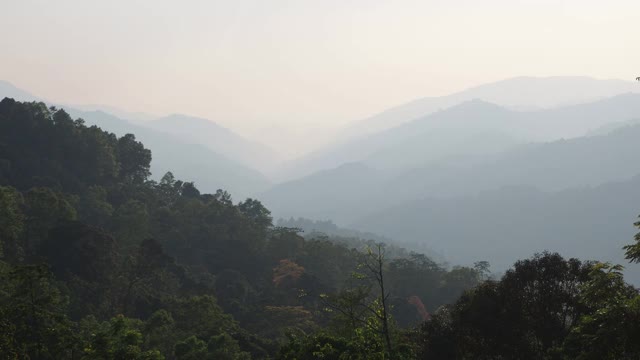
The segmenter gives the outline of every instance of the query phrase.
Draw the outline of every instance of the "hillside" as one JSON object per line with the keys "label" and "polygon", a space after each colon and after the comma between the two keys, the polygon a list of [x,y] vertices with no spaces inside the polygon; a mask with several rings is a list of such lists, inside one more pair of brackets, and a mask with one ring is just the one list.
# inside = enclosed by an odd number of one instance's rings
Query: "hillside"
{"label": "hillside", "polygon": [[432,114],[409,121],[399,126],[374,134],[357,138],[338,145],[329,146],[290,163],[285,171],[291,177],[310,175],[315,171],[329,169],[344,163],[362,161],[380,169],[391,168],[407,169],[452,156],[489,154],[504,150],[513,145],[537,141],[549,141],[565,138],[579,137],[607,124],[634,119],[640,116],[640,94],[624,94],[587,103],[542,110],[522,111],[509,110],[500,106],[479,100],[467,101]]}
{"label": "hillside", "polygon": [[[151,169],[153,178],[159,179],[170,169],[176,176],[196,182],[203,190],[214,192],[218,189],[225,189],[243,198],[264,190],[270,186],[270,181],[260,172],[253,167],[245,164],[242,156],[230,157],[226,153],[234,155],[238,152],[260,156],[271,156],[269,150],[244,140],[230,131],[207,121],[206,129],[222,129],[208,147],[201,144],[198,139],[187,137],[184,132],[173,133],[149,127],[149,122],[136,122],[123,119],[104,111],[87,111],[72,107],[62,106],[74,117],[82,117],[89,125],[96,125],[121,136],[130,133],[136,134],[140,140],[154,147],[155,160]],[[23,101],[41,101],[38,97],[7,82],[0,80],[0,98],[7,97]],[[203,136],[200,140],[204,142],[211,132],[199,131]],[[246,145],[246,150],[238,150]],[[233,144],[220,146],[214,144]],[[218,147],[219,151],[211,150]],[[96,106],[87,106],[88,109]]]}
{"label": "hillside", "polygon": [[250,141],[223,127],[211,121],[206,119],[177,114],[164,117],[142,124],[153,129],[175,136],[188,143],[203,145],[213,151],[223,155],[235,161],[257,170],[265,172],[272,169],[278,160],[278,155],[270,148],[262,144]]}
{"label": "hillside", "polygon": [[[20,102],[6,98],[0,102],[0,279],[0,352],[15,358],[26,354],[33,359],[96,359],[158,360],[167,359],[288,359],[297,341],[313,341],[305,336],[321,329],[335,333],[340,344],[351,337],[350,332],[369,331],[378,311],[393,312],[393,338],[424,320],[425,306],[432,310],[454,301],[462,292],[478,284],[489,269],[473,267],[448,268],[421,254],[359,238],[345,238],[320,234],[305,239],[293,229],[274,226],[270,211],[254,198],[234,203],[229,192],[203,193],[192,183],[181,180],[168,173],[156,182],[149,178],[154,153],[132,135],[117,136],[42,103]],[[374,276],[351,276],[366,262],[381,260],[388,288],[393,290],[384,307],[378,306]],[[368,358],[382,354],[383,337],[376,331],[348,347]],[[354,298],[349,294],[357,295],[356,324],[327,309]],[[409,357],[413,352],[409,338],[400,341]],[[301,331],[298,340],[289,337],[293,331]],[[406,300],[410,297],[418,300],[421,308]]]}
{"label": "hillside", "polygon": [[632,92],[639,93],[637,86],[631,81],[617,80],[605,80],[576,76],[557,76],[555,77],[518,77],[481,85],[448,95],[439,97],[427,97],[415,100],[395,107],[357,122],[349,127],[346,131],[353,136],[385,130],[415,119],[464,102],[476,99],[494,103],[513,110],[532,110],[558,107],[591,102],[601,99]]}
{"label": "hillside", "polygon": [[[279,184],[260,195],[265,202],[273,205],[274,214],[285,217],[298,215],[318,219],[331,219],[343,226],[373,211],[428,196],[452,196],[494,189],[507,185],[529,185],[545,190],[558,190],[575,187],[594,186],[608,182],[627,179],[640,172],[633,158],[640,149],[636,140],[640,134],[640,126],[631,126],[610,132],[603,136],[582,136],[565,139],[508,146],[500,131],[491,132],[492,127],[516,134],[556,125],[558,137],[563,132],[568,135],[569,128],[582,127],[585,132],[599,123],[613,123],[640,114],[640,100],[637,95],[625,95],[588,104],[535,112],[516,112],[478,101],[466,103],[360,141],[350,149],[362,152],[380,145],[381,150],[362,161],[350,171],[326,170],[289,182]],[[580,122],[585,124],[562,126],[564,118],[571,119],[563,123]],[[357,169],[367,169],[361,175]]]}
{"label": "hillside", "polygon": [[[506,269],[510,264],[509,259],[527,256],[532,253],[545,250],[556,251],[568,257],[591,258],[618,263],[625,263],[621,249],[635,233],[631,224],[637,216],[640,197],[637,189],[640,184],[640,176],[626,181],[609,183],[599,186],[553,192],[543,192],[530,187],[514,186],[483,192],[475,196],[449,197],[429,197],[379,211],[354,222],[350,226],[355,228],[375,232],[385,236],[392,235],[405,241],[427,244],[454,263],[468,263],[482,259],[489,261],[497,271]],[[640,281],[640,265],[627,265],[627,276],[636,283]]]}
{"label": "hillside", "polygon": [[242,198],[248,197],[268,187],[270,183],[261,173],[213,151],[209,148],[197,143],[191,143],[171,134],[151,129],[123,120],[104,112],[87,112],[69,109],[71,116],[83,118],[87,124],[99,126],[120,136],[129,133],[136,134],[138,139],[154,149],[154,159],[151,170],[154,179],[159,179],[168,171],[172,171],[177,177],[194,182],[205,191],[214,192],[218,189],[222,189],[232,192]]}

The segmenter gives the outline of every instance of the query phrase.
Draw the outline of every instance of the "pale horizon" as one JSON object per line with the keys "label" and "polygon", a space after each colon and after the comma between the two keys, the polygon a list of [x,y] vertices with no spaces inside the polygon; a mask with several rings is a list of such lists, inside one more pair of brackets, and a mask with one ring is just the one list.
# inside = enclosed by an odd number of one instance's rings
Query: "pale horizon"
{"label": "pale horizon", "polygon": [[128,111],[158,115],[181,113],[208,119],[253,139],[272,136],[264,142],[273,143],[279,134],[288,134],[278,141],[289,142],[284,148],[304,145],[289,139],[299,134],[330,131],[417,98],[445,95],[486,83],[522,76],[587,76],[600,79],[633,80],[637,74],[640,55],[636,35],[640,33],[640,23],[633,18],[640,10],[640,4],[632,1],[614,1],[601,4],[596,1],[516,1],[494,0],[486,2],[458,1],[453,2],[327,1],[321,3],[282,1],[191,1],[176,3],[168,1],[119,1],[96,3],[77,0],[57,1],[27,0],[6,5],[0,15],[0,31],[9,35],[0,39],[4,54],[0,58],[0,78],[53,102],[68,104],[103,104]]}

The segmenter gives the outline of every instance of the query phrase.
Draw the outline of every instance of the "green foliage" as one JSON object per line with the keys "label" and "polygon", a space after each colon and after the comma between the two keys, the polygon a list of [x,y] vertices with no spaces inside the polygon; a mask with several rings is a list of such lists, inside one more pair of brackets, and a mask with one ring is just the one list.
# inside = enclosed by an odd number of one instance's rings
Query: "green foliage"
{"label": "green foliage", "polygon": [[143,350],[141,346],[143,342],[143,337],[138,328],[140,326],[139,321],[132,320],[121,315],[112,319],[108,322],[101,324],[91,336],[90,342],[84,349],[84,353],[82,359],[91,360],[160,360],[165,359],[158,350]]}
{"label": "green foliage", "polygon": [[143,202],[136,200],[129,200],[117,208],[113,215],[112,221],[114,232],[117,238],[125,248],[131,250],[144,239],[150,236],[150,219],[147,207]]}
{"label": "green foliage", "polygon": [[9,248],[10,255],[14,258],[20,258],[22,254],[19,242],[24,229],[24,215],[21,208],[23,204],[23,199],[21,194],[15,189],[11,187],[4,187],[0,186],[0,258],[3,257],[5,247]]}
{"label": "green foliage", "polygon": [[640,357],[640,317],[640,297],[638,291],[624,282],[622,272],[622,266],[598,263],[594,266],[590,274],[590,280],[582,286],[581,301],[591,310],[582,316],[565,341],[564,350],[568,357],[581,360],[596,359],[636,359]]}
{"label": "green foliage", "polygon": [[0,326],[3,330],[0,334],[0,347],[6,355],[18,357],[22,356],[35,359],[61,359],[69,356],[75,344],[72,326],[66,315],[66,300],[53,282],[51,274],[44,266],[25,265],[12,268],[3,266],[0,282],[0,313],[1,317]]}
{"label": "green foliage", "polygon": [[339,337],[325,333],[321,333],[311,336],[302,337],[293,335],[289,335],[289,342],[281,348],[280,352],[276,358],[280,360],[306,360],[319,359],[342,360],[381,360],[386,359],[383,343],[379,337],[369,337],[362,329],[358,329],[351,338]]}
{"label": "green foliage", "polygon": [[[621,268],[564,259],[548,252],[516,263],[499,281],[489,280],[489,263],[479,262],[472,267],[447,267],[424,255],[358,238],[365,234],[338,232],[331,223],[317,223],[334,232],[330,236],[314,232],[300,235],[300,229],[273,226],[271,214],[258,200],[250,199],[234,204],[230,193],[201,194],[194,183],[178,180],[168,171],[159,182],[149,181],[151,154],[132,134],[119,138],[96,127],[87,127],[81,119],[72,120],[66,112],[37,103],[21,103],[8,99],[0,101],[0,249],[5,261],[0,263],[0,353],[8,358],[57,359],[268,359],[413,359],[417,356],[440,359],[597,359],[637,359],[640,304],[637,291],[623,282]],[[637,243],[626,248],[629,259],[638,262]],[[420,325],[420,334],[410,329]]]}
{"label": "green foliage", "polygon": [[26,192],[25,197],[25,207],[26,223],[27,227],[25,237],[25,243],[24,247],[28,254],[33,254],[41,244],[47,238],[49,230],[61,222],[76,219],[76,211],[69,203],[62,194],[54,192],[51,188],[39,188],[33,188]]}
{"label": "green foliage", "polygon": [[119,178],[123,181],[131,183],[143,183],[150,176],[151,150],[145,149],[141,142],[136,141],[134,134],[126,134],[126,135],[117,140],[117,155],[119,162]]}
{"label": "green foliage", "polygon": [[498,282],[488,281],[473,290],[466,293],[452,306],[439,310],[431,320],[425,323],[422,328],[423,335],[422,344],[424,357],[448,356],[452,358],[520,358],[560,359],[559,350],[572,327],[588,309],[580,300],[582,285],[588,283],[591,264],[572,259],[566,260],[557,254],[543,253],[526,260],[519,261]]}
{"label": "green foliage", "polygon": [[107,198],[108,194],[107,189],[101,186],[91,185],[85,191],[80,198],[78,213],[79,211],[80,220],[92,225],[103,227],[107,226],[115,209],[113,207],[109,202]]}
{"label": "green foliage", "polygon": [[175,347],[175,355],[178,360],[247,360],[251,359],[250,353],[241,351],[237,341],[224,332],[223,334],[211,337],[208,342],[201,340],[194,336],[189,337],[183,341],[177,343]]}
{"label": "green foliage", "polygon": [[[626,251],[626,258],[631,262],[640,263],[640,232],[635,235],[634,240],[635,238],[635,244],[624,246],[624,250]],[[640,221],[638,221],[634,223],[635,228],[640,228]]]}

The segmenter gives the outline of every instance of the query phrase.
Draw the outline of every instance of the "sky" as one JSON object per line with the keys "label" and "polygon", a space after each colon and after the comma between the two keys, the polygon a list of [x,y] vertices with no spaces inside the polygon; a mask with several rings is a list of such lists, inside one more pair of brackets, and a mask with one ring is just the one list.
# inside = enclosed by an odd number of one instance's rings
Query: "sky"
{"label": "sky", "polygon": [[207,118],[251,137],[296,137],[301,143],[311,130],[318,134],[419,97],[444,95],[476,85],[517,76],[577,75],[627,79],[640,75],[640,1],[546,0],[405,0],[227,0],[109,0],[0,0],[0,78],[53,102],[72,104],[108,104],[128,111],[158,114],[182,113]]}

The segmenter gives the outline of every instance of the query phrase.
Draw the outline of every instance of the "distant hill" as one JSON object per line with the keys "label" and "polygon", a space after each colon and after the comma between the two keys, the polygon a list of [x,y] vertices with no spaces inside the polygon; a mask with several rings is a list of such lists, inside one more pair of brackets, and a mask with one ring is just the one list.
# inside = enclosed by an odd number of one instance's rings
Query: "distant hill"
{"label": "distant hill", "polygon": [[383,173],[360,163],[349,163],[330,170],[322,171],[305,178],[275,185],[269,190],[258,195],[258,196],[276,216],[283,217],[299,216],[311,219],[328,219],[337,220],[356,215],[351,212],[355,208],[366,208],[361,195],[371,193],[381,186],[385,178]]}
{"label": "distant hill", "polygon": [[234,160],[261,171],[266,171],[272,168],[278,159],[278,155],[271,149],[265,145],[248,140],[225,128],[211,121],[206,119],[177,114],[169,115],[149,122],[145,122],[143,125],[178,137],[187,142],[202,145],[216,152],[224,155]]}
{"label": "distant hill", "polygon": [[636,156],[640,151],[640,125],[630,125],[610,132],[605,135],[589,136],[543,143],[533,143],[516,147],[497,155],[481,157],[451,158],[434,165],[425,166],[408,171],[387,182],[381,192],[393,191],[396,199],[401,201],[410,199],[416,196],[453,195],[487,190],[506,185],[528,185],[551,191],[577,187],[594,186],[608,182],[629,178],[640,173],[640,165],[636,165]]}
{"label": "distant hill", "polygon": [[316,219],[331,219],[343,226],[369,213],[417,199],[427,197],[473,195],[479,192],[512,185],[526,185],[549,191],[595,186],[609,182],[627,179],[640,173],[640,167],[635,159],[640,150],[640,125],[622,128],[602,136],[589,136],[516,146],[499,154],[454,156],[401,172],[386,172],[377,170],[363,163],[346,165],[332,170],[327,170],[293,181],[278,185],[261,195],[277,216],[291,216],[295,214]]}
{"label": "distant hill", "polygon": [[600,99],[631,92],[640,93],[637,85],[632,81],[618,80],[614,79],[604,80],[578,76],[556,76],[552,77],[518,77],[481,85],[445,96],[421,98],[395,107],[355,123],[347,128],[346,132],[353,136],[381,131],[466,101],[477,99],[497,104],[504,107],[515,110],[531,110],[557,107],[590,102]]}
{"label": "distant hill", "polygon": [[201,190],[211,193],[219,189],[223,189],[237,195],[240,199],[251,196],[269,186],[269,181],[259,172],[217,153],[202,145],[190,143],[170,134],[137,125],[100,111],[86,112],[73,109],[66,109],[74,117],[82,117],[89,125],[95,125],[121,136],[127,133],[133,133],[141,141],[152,150],[153,156],[151,167],[153,178],[158,179],[168,171],[172,171],[176,177],[182,178],[188,181],[194,181]]}
{"label": "distant hill", "polygon": [[637,283],[640,279],[640,265],[629,265],[623,258],[622,246],[630,243],[636,231],[632,225],[640,212],[640,177],[635,177],[630,180],[587,188],[566,190],[558,192],[544,192],[528,187],[505,187],[471,196],[441,198],[433,197],[414,201],[378,211],[352,223],[350,227],[374,232],[403,241],[424,244],[441,253],[453,263],[469,264],[479,260],[488,260],[494,270],[503,271],[510,265],[510,259],[526,257],[543,250],[558,251],[564,256],[599,260],[625,264],[630,280]]}
{"label": "distant hill", "polygon": [[515,111],[480,100],[471,100],[411,121],[381,132],[351,140],[338,145],[330,146],[291,162],[283,171],[291,179],[311,174],[316,171],[329,169],[344,163],[360,161],[382,170],[389,168],[401,169],[415,167],[451,156],[470,155],[482,155],[500,152],[514,145],[537,141],[550,141],[563,138],[579,137],[593,130],[614,122],[640,118],[640,94],[628,93],[588,103],[534,111]]}
{"label": "distant hill", "polygon": [[[225,146],[219,146],[220,151],[211,150],[217,146],[204,146],[194,139],[190,139],[177,131],[177,134],[170,133],[173,120],[181,122],[182,117],[170,117],[160,120],[160,125],[169,122],[165,131],[148,127],[148,123],[138,122],[126,120],[104,111],[85,111],[74,107],[46,102],[50,104],[63,108],[73,117],[81,117],[90,125],[95,125],[121,136],[127,133],[133,133],[141,141],[153,151],[153,158],[151,169],[154,178],[159,179],[166,172],[170,170],[178,177],[188,181],[194,181],[200,189],[206,192],[214,192],[218,189],[223,189],[231,192],[240,199],[253,195],[258,192],[263,191],[270,186],[270,181],[260,172],[238,160],[223,153]],[[9,97],[22,101],[46,101],[5,81],[0,81],[0,98]],[[223,129],[215,139],[216,144],[242,143],[242,138],[228,130],[206,120],[199,120],[208,122],[203,126],[207,129]],[[241,151],[258,152],[268,154],[269,150],[254,144],[253,148],[247,145],[248,149]],[[210,132],[201,131],[197,133],[205,139]],[[89,104],[86,108],[95,108]],[[190,123],[190,120],[185,120],[185,124]],[[226,141],[225,137],[231,138]]]}
{"label": "distant hill", "polygon": [[161,116],[140,112],[132,112],[121,109],[113,106],[98,104],[82,104],[80,105],[71,105],[70,107],[76,108],[76,109],[88,112],[95,111],[101,111],[115,116],[122,119],[126,119],[128,121],[137,123],[151,121],[159,118]]}
{"label": "distant hill", "polygon": [[17,87],[11,83],[0,79],[0,99],[7,97],[12,98],[17,101],[43,101],[42,99],[28,92]]}

